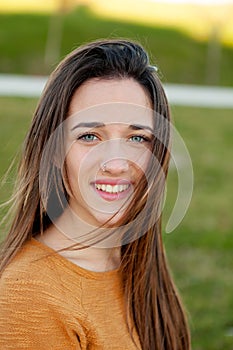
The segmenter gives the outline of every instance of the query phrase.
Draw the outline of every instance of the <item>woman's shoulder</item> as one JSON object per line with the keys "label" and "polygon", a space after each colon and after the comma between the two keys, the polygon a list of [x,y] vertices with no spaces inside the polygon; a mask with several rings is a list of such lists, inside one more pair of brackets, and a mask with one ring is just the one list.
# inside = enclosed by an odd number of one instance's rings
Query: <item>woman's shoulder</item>
{"label": "woman's shoulder", "polygon": [[[65,271],[60,261],[57,253],[42,245],[33,239],[25,243],[20,250],[4,270],[0,278],[0,318],[5,311],[7,315],[11,309],[16,310],[21,307],[24,313],[28,310],[39,312],[42,307],[48,311],[48,313],[54,312],[57,314],[71,314],[75,304],[76,313],[82,316],[83,312],[81,303],[82,297],[82,293],[81,282],[79,278],[75,278]],[[56,258],[52,257],[56,254]]]}
{"label": "woman's shoulder", "polygon": [[47,248],[33,240],[24,244],[24,245],[5,269],[0,279],[0,348],[8,349],[12,348],[39,349],[62,348],[71,349],[75,348],[79,349],[75,332],[83,335],[82,324],[86,317],[86,313],[81,304],[81,299],[77,282],[74,290],[66,284],[65,273],[62,280],[62,272],[54,262],[51,253]]}
{"label": "woman's shoulder", "polygon": [[17,293],[18,294],[33,293],[34,296],[44,294],[65,294],[68,285],[70,287],[68,290],[75,288],[77,295],[79,290],[81,287],[81,282],[79,278],[73,278],[72,273],[73,273],[72,269],[67,269],[66,263],[64,263],[62,257],[59,256],[58,253],[47,247],[34,239],[29,240],[20,249],[15,256],[9,263],[3,272],[0,278],[0,294],[6,291],[8,295]]}
{"label": "woman's shoulder", "polygon": [[46,270],[47,273],[51,267],[51,263],[49,257],[52,253],[41,245],[35,239],[31,239],[23,244],[21,248],[17,252],[13,258],[8,264],[2,274],[1,279],[17,278],[16,279],[17,282],[22,277],[29,280],[34,276],[39,277],[44,275],[43,271]]}

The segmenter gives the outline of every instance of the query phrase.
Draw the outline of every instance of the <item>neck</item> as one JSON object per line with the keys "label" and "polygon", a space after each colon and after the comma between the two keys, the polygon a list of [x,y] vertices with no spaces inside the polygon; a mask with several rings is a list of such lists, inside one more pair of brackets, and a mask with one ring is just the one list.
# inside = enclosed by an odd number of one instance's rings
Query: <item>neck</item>
{"label": "neck", "polygon": [[[93,227],[82,222],[77,224],[77,220],[74,221],[69,212],[64,212],[62,216],[56,221],[55,225],[51,225],[43,234],[36,237],[40,242],[48,246],[73,263],[88,270],[99,272],[113,270],[119,267],[120,263],[120,245],[113,244],[110,229],[95,229],[93,232]],[[109,237],[107,238],[103,238],[97,245],[96,242],[99,237]]]}

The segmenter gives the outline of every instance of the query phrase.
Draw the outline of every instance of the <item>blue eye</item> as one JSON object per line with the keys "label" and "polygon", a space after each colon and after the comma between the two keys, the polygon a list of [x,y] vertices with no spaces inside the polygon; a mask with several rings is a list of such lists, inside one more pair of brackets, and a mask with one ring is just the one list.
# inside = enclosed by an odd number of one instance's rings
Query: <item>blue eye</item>
{"label": "blue eye", "polygon": [[77,138],[79,140],[85,141],[88,142],[96,141],[98,139],[94,134],[88,133],[83,135],[82,135]]}
{"label": "blue eye", "polygon": [[136,143],[140,143],[145,142],[150,140],[146,137],[141,135],[135,135],[131,137],[130,140],[131,141]]}

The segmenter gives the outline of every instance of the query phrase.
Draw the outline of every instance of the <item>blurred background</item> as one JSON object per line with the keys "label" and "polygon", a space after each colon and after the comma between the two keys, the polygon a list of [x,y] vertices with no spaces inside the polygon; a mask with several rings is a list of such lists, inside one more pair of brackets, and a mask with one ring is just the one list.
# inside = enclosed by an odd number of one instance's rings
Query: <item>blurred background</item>
{"label": "blurred background", "polygon": [[[43,76],[47,77],[61,59],[73,49],[83,43],[99,38],[130,38],[140,42],[149,52],[152,64],[158,66],[161,79],[165,84],[185,84],[199,86],[221,87],[233,88],[233,1],[215,0],[180,1],[130,0],[1,0],[0,5],[0,76],[12,75]],[[197,103],[190,106],[172,103],[171,108],[175,126],[183,138],[192,158],[195,181],[191,204],[185,217],[179,226],[170,234],[164,233],[164,240],[171,269],[188,311],[192,335],[193,350],[233,350],[233,214],[233,171],[232,158],[233,136],[233,109],[224,106],[216,108],[212,106],[202,107]],[[3,184],[0,191],[0,204],[10,196],[14,184],[15,166],[6,179],[4,176],[15,155],[21,151],[22,144],[39,97],[21,97],[15,96],[0,96],[0,174]],[[169,217],[177,195],[177,175],[175,169],[171,168],[168,181],[168,191],[164,215],[164,226]],[[3,227],[0,236],[6,234]],[[1,216],[5,215],[2,209]]]}

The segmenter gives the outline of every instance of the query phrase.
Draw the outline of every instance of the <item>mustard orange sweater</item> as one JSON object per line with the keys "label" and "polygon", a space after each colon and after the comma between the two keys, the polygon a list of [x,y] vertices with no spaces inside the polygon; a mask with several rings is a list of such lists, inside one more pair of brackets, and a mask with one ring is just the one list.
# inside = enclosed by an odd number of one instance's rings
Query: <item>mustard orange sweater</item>
{"label": "mustard orange sweater", "polygon": [[100,272],[92,272],[77,266],[43,244],[33,239],[24,246],[5,270],[0,280],[0,350],[12,349],[17,350],[23,349],[38,350],[77,350],[81,349],[96,350],[107,350],[114,349],[131,350],[140,349],[138,339],[136,338],[137,346],[133,343],[128,332],[124,316],[124,307],[120,277],[118,271]]}

